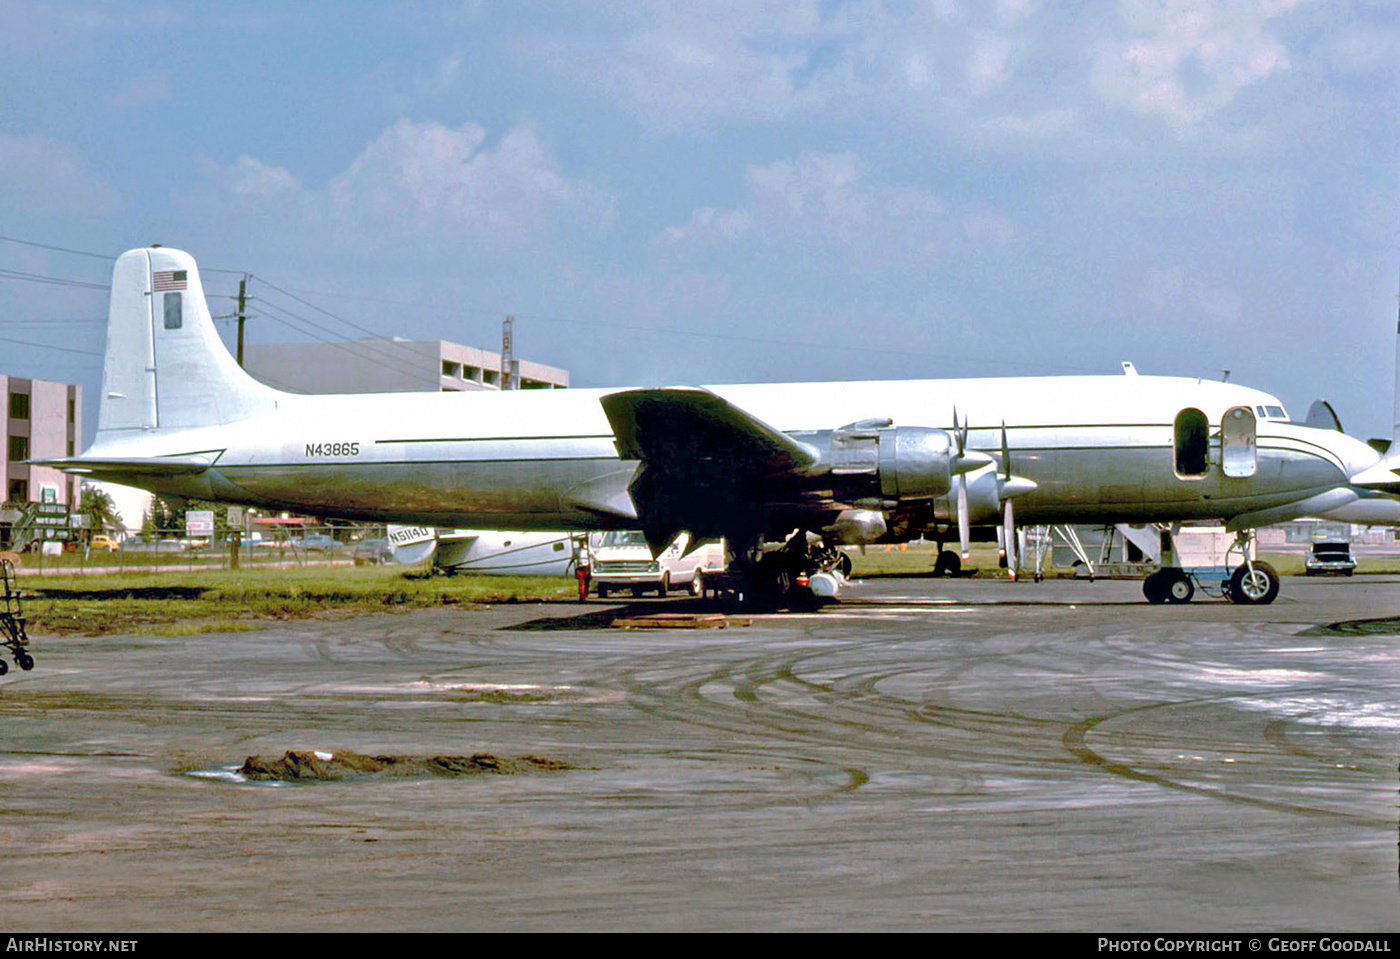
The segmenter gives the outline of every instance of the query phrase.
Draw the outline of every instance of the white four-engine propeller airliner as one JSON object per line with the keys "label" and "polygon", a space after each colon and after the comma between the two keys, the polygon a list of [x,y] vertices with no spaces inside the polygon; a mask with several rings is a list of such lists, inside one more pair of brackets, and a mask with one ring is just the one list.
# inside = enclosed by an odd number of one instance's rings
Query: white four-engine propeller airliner
{"label": "white four-engine propeller airliner", "polygon": [[[1365,493],[1400,490],[1400,478],[1373,448],[1338,431],[1289,422],[1277,397],[1244,386],[1196,379],[1140,376],[1126,363],[1124,375],[739,385],[683,388],[336,395],[290,395],[257,382],[236,365],[213,328],[194,258],[176,249],[153,247],[124,253],[114,267],[98,434],[84,454],[45,464],[165,494],[368,520],[521,530],[641,529],[657,549],[685,530],[698,540],[723,537],[756,589],[778,596],[839,562],[838,545],[956,537],[965,545],[972,525],[1216,521],[1238,530],[1346,506]],[[1242,602],[1270,601],[1278,579],[1264,564],[1245,562],[1234,575],[1230,597]],[[1168,570],[1147,588],[1150,598],[1166,597],[1182,572]]]}

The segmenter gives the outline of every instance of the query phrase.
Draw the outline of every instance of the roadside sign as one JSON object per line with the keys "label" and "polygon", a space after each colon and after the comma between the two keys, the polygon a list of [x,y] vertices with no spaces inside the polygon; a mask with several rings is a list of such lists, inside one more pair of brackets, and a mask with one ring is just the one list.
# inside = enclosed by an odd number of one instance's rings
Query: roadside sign
{"label": "roadside sign", "polygon": [[212,536],[214,529],[214,512],[209,510],[192,510],[185,513],[185,527],[187,535],[194,536]]}

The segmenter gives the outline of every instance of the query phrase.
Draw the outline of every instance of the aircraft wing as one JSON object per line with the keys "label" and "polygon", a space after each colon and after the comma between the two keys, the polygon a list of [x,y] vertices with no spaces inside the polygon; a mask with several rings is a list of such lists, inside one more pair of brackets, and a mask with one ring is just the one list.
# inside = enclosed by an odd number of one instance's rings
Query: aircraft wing
{"label": "aircraft wing", "polygon": [[613,430],[620,457],[642,464],[628,488],[644,533],[654,551],[664,548],[680,530],[688,530],[698,538],[715,538],[745,521],[761,529],[763,509],[788,495],[794,480],[820,461],[817,452],[709,391],[692,388],[663,388],[626,391],[605,396],[600,400]]}
{"label": "aircraft wing", "polygon": [[814,451],[707,390],[691,388],[637,389],[605,396],[601,401],[613,429],[620,457],[646,462],[660,458],[692,464],[715,463],[740,472],[757,474],[800,470],[818,461]]}

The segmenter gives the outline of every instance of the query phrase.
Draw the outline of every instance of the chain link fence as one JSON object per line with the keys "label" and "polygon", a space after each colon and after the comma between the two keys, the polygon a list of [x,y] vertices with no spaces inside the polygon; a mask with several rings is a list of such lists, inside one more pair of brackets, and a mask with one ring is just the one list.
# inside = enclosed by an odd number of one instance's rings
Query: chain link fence
{"label": "chain link fence", "polygon": [[17,555],[19,568],[26,574],[101,574],[117,572],[147,572],[318,565],[357,565],[383,562],[383,527],[354,528],[343,526],[304,526],[247,533],[223,532],[207,537],[192,537],[183,529],[150,530],[143,534],[98,534],[69,541],[34,542]]}

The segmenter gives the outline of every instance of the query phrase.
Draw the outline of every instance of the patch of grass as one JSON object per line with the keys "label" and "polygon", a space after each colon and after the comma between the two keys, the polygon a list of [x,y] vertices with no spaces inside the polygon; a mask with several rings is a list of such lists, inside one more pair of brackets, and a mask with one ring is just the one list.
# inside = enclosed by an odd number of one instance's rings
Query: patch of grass
{"label": "patch of grass", "polygon": [[[938,551],[934,543],[916,542],[898,546],[873,545],[867,547],[863,555],[858,549],[847,550],[853,562],[852,573],[853,577],[873,576],[925,575],[932,573]],[[995,543],[974,543],[971,548],[971,558],[963,564],[965,569],[977,569],[990,572],[1005,572],[998,569],[998,553]],[[955,541],[949,548],[956,552],[958,547]]]}
{"label": "patch of grass", "polygon": [[546,577],[424,576],[389,567],[310,567],[297,569],[239,570],[215,569],[191,571],[20,579],[24,610],[31,632],[98,635],[119,632],[177,635],[258,629],[268,621],[367,613],[458,604],[485,604],[563,600],[577,595],[573,580]]}

